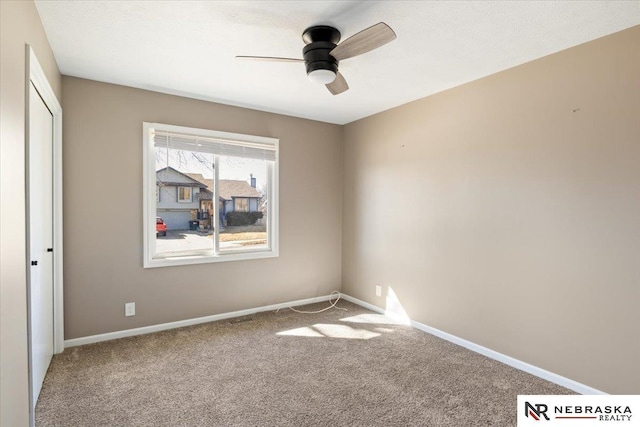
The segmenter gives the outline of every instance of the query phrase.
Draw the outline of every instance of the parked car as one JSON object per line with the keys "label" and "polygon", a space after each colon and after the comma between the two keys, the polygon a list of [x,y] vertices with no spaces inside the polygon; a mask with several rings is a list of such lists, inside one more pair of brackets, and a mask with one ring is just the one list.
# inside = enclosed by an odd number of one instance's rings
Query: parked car
{"label": "parked car", "polygon": [[160,217],[156,217],[156,236],[166,236],[167,227],[162,218]]}

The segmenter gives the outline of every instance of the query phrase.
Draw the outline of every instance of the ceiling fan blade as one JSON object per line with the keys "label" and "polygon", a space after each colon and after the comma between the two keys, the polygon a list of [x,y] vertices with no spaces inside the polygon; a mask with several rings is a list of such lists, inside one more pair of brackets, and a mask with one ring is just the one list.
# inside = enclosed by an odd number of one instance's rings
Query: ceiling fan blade
{"label": "ceiling fan blade", "polygon": [[330,53],[336,60],[341,60],[360,55],[382,46],[390,42],[396,38],[396,33],[386,24],[381,22],[355,34],[344,41],[334,48]]}
{"label": "ceiling fan blade", "polygon": [[291,58],[275,57],[253,56],[236,56],[235,59],[248,60],[268,61],[275,62],[304,62],[304,60],[303,59]]}
{"label": "ceiling fan blade", "polygon": [[340,72],[336,72],[336,77],[334,81],[326,85],[327,89],[334,95],[337,95],[344,92],[349,89],[349,87],[346,81]]}

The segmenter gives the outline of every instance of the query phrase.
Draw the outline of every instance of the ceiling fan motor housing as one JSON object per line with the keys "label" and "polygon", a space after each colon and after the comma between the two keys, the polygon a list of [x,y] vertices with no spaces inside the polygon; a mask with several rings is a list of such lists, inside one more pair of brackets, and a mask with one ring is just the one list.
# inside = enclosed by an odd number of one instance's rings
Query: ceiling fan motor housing
{"label": "ceiling fan motor housing", "polygon": [[336,74],[338,70],[338,62],[330,53],[337,45],[340,39],[340,34],[338,30],[332,27],[326,26],[314,26],[305,30],[302,37],[306,45],[303,49],[303,56],[305,63],[307,75],[316,70],[329,70]]}

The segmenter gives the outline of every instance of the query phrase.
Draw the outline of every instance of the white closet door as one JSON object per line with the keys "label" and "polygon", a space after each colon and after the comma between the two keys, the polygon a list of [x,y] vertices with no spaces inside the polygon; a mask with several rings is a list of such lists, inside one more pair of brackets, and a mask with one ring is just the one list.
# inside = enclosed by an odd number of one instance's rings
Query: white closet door
{"label": "white closet door", "polygon": [[37,401],[45,375],[53,355],[54,344],[53,299],[53,128],[53,116],[32,84],[30,87],[29,124],[29,229],[30,277],[29,300],[32,398],[33,410]]}

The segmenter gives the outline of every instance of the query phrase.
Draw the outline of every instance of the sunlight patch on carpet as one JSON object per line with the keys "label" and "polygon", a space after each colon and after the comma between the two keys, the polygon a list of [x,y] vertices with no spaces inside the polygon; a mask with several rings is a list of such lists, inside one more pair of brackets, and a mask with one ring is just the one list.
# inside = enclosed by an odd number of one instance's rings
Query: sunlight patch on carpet
{"label": "sunlight patch on carpet", "polygon": [[382,314],[367,313],[340,319],[340,320],[344,322],[356,323],[363,324],[369,324],[392,325],[401,325],[406,324],[401,321]]}
{"label": "sunlight patch on carpet", "polygon": [[346,325],[326,324],[316,324],[310,327],[305,327],[279,332],[275,335],[286,336],[313,337],[341,338],[346,339],[362,339],[366,340],[380,336],[382,334],[363,329],[357,329]]}
{"label": "sunlight patch on carpet", "polygon": [[275,335],[288,336],[311,337],[324,337],[324,335],[310,327],[303,327],[285,331],[279,332]]}

